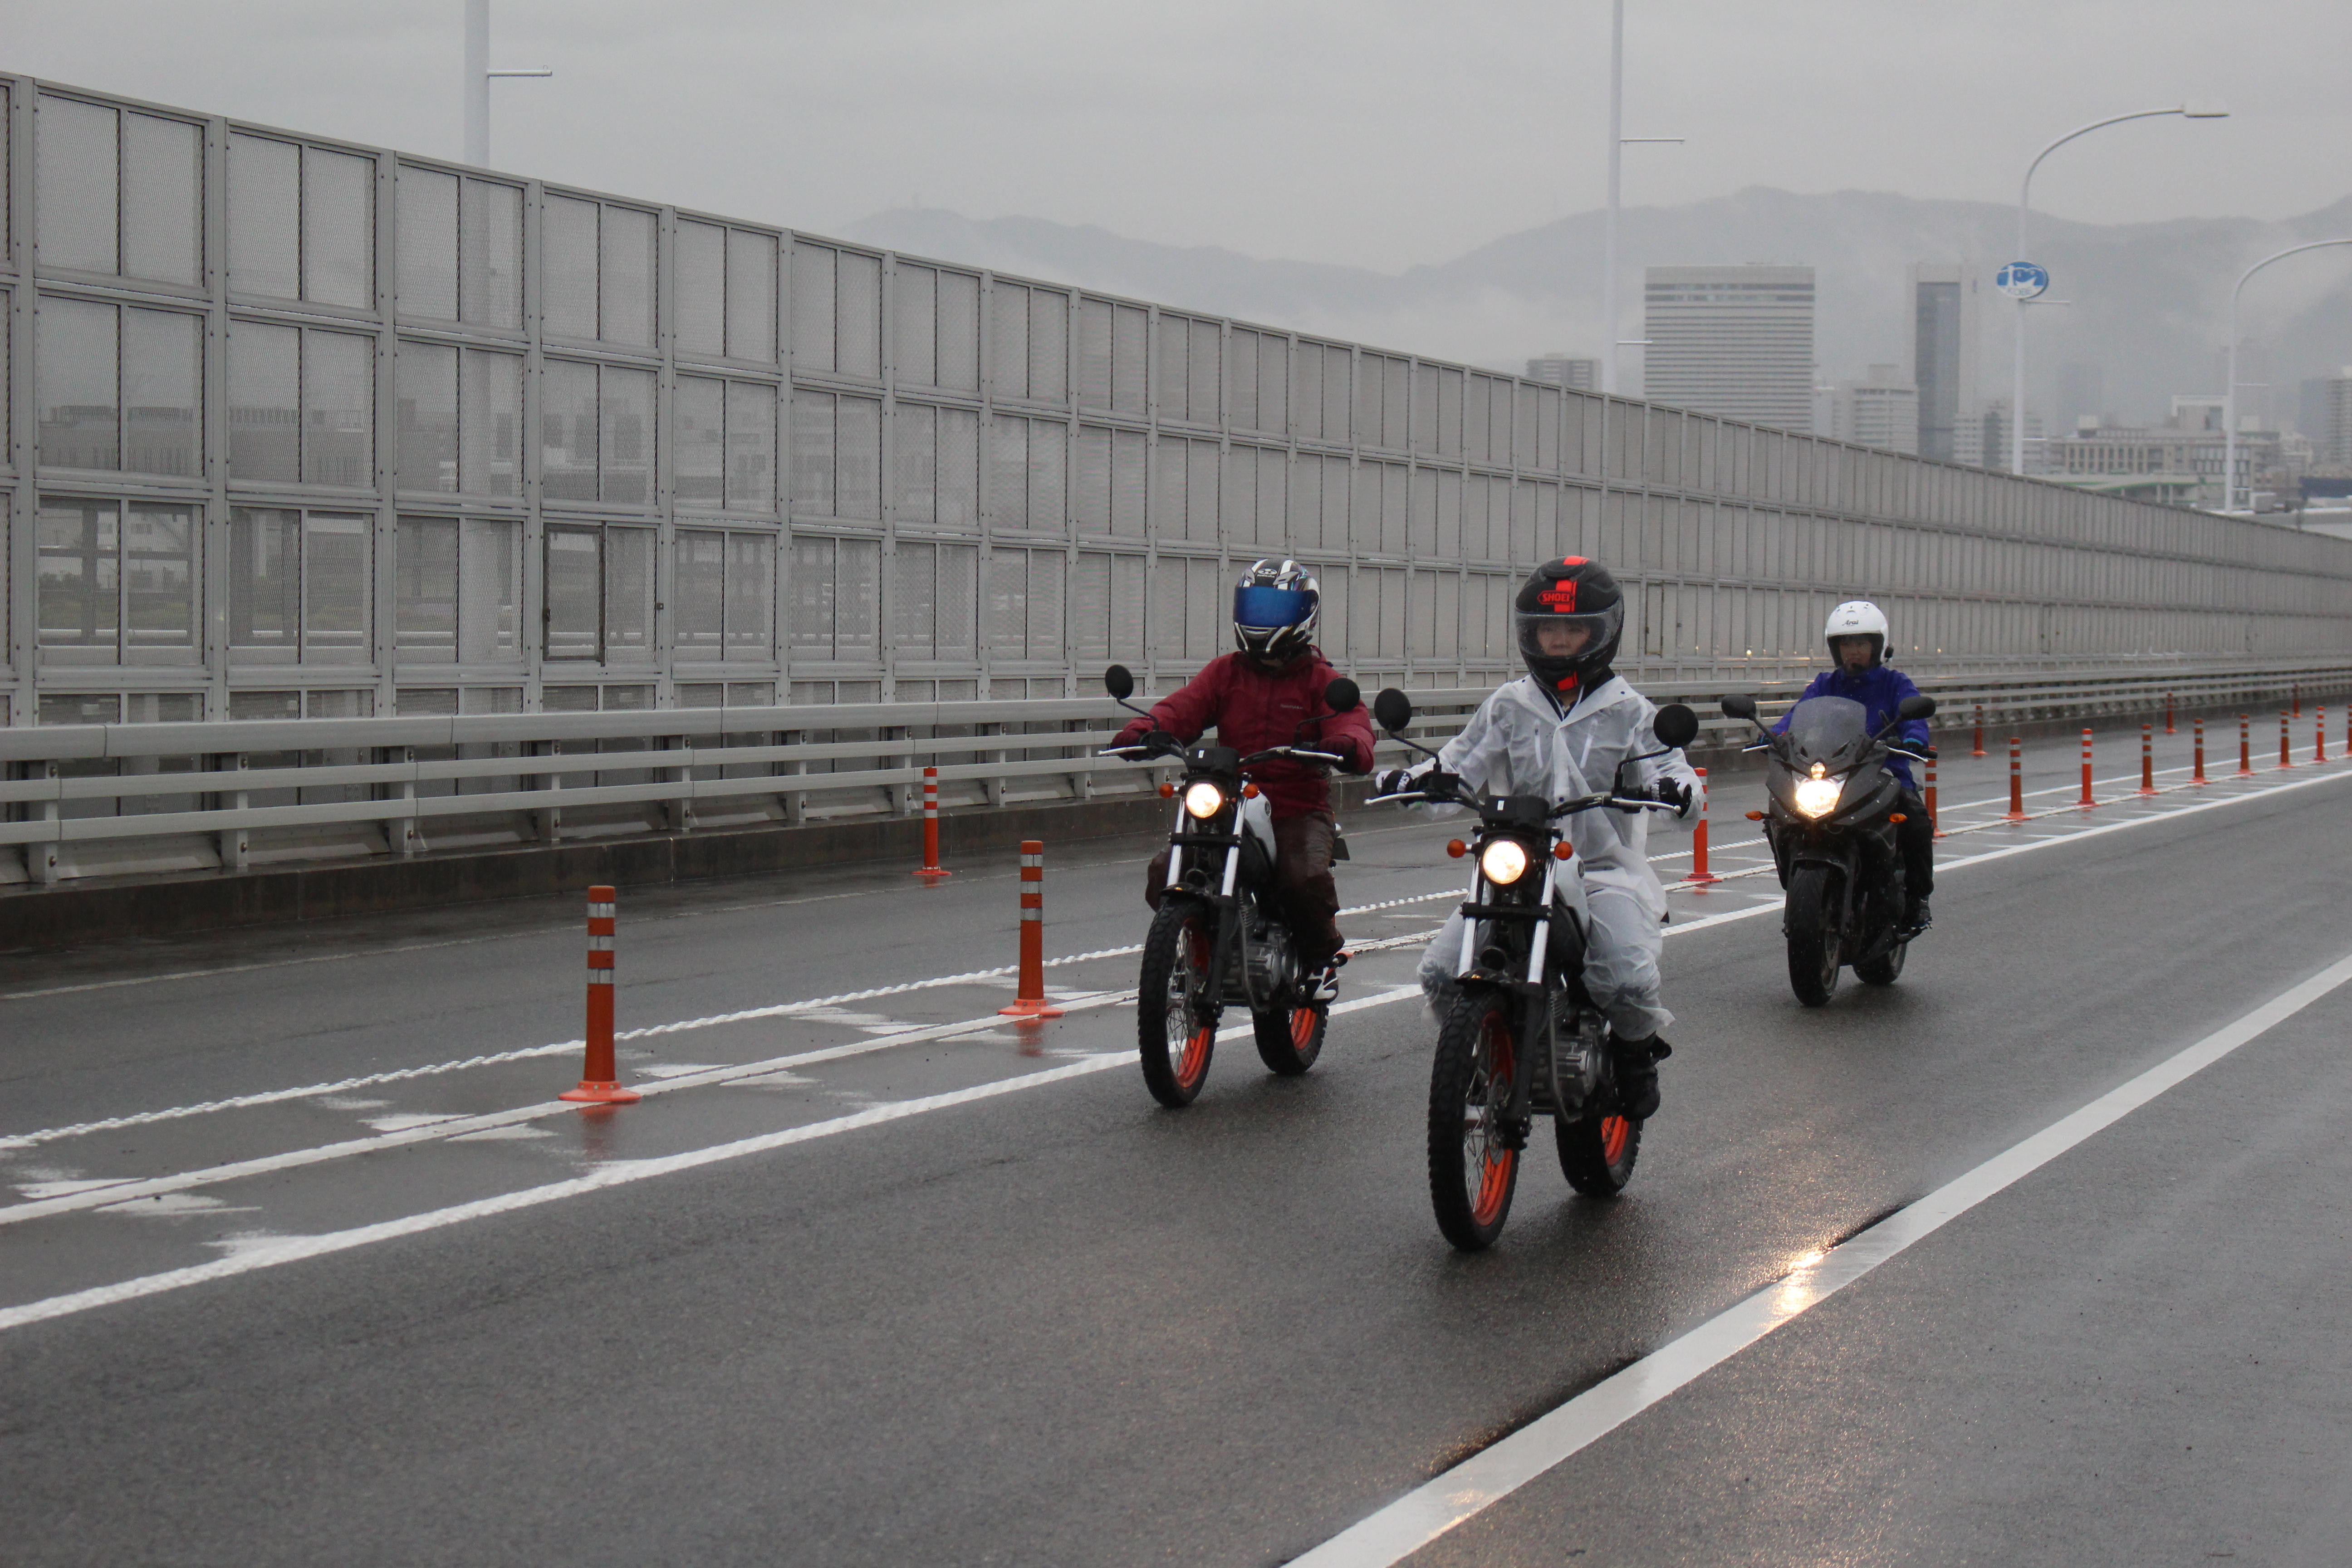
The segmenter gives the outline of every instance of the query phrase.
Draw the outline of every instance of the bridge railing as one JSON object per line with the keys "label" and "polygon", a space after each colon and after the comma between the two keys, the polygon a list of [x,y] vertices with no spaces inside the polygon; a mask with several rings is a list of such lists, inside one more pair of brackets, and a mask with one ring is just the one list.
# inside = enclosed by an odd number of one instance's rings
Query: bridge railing
{"label": "bridge railing", "polygon": [[[943,807],[959,809],[1146,795],[1171,771],[1097,756],[1126,716],[1105,698],[653,710],[641,712],[45,727],[0,731],[0,883],[47,884],[75,879],[470,850],[633,835],[891,817],[919,810],[925,768],[937,768]],[[2296,693],[2314,700],[2352,689],[2352,663],[2313,661],[2249,670],[2098,671],[1927,678],[1921,684],[1945,705],[1937,726],[1949,733],[1983,717],[1996,726],[2152,710],[2273,708]],[[1414,737],[1431,744],[1454,733],[1491,688],[1414,689]],[[1718,716],[1719,686],[1642,681],[1647,696],[1692,703],[1704,719],[1702,743],[1729,743],[1741,727]],[[1769,712],[1794,700],[1800,681],[1749,687]],[[1404,759],[1404,747],[1383,738],[1381,754]]]}

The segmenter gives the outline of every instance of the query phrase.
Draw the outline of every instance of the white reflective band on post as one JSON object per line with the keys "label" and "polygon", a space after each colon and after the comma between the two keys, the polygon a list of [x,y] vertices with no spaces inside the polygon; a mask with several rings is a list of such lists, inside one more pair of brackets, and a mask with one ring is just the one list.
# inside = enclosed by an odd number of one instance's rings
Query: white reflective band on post
{"label": "white reflective band on post", "polygon": [[616,908],[614,902],[589,903],[586,915],[591,919],[615,919]]}

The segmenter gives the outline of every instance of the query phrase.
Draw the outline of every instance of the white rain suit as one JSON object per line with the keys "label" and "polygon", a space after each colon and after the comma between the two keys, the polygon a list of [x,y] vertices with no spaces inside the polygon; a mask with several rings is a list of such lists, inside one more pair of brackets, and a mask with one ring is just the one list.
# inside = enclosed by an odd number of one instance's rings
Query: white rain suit
{"label": "white rain suit", "polygon": [[[1510,681],[1489,695],[1460,733],[1440,749],[1438,764],[1479,794],[1543,795],[1555,803],[1611,787],[1620,762],[1661,749],[1652,725],[1657,708],[1614,675],[1565,712],[1531,677]],[[1660,1002],[1661,926],[1666,909],[1664,889],[1646,856],[1650,812],[1627,813],[1601,808],[1562,818],[1577,856],[1588,930],[1585,985],[1622,1039],[1656,1037],[1674,1021]],[[1433,1005],[1448,1005],[1461,954],[1463,918],[1457,910],[1434,939],[1419,967],[1419,979]],[[1670,777],[1694,791],[1694,801],[1679,816],[1695,814],[1698,779],[1680,750],[1635,764],[1631,774],[1642,788]],[[1455,805],[1423,808],[1441,816],[1462,810]]]}

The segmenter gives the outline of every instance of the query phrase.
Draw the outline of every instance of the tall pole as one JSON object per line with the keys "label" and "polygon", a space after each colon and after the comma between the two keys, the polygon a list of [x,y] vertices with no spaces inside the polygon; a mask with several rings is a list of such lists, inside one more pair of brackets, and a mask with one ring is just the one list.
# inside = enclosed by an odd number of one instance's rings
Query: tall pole
{"label": "tall pole", "polygon": [[1612,397],[1619,394],[1619,236],[1622,135],[1623,41],[1624,0],[1612,0],[1611,30],[1607,180],[1602,287],[1602,393]]}
{"label": "tall pole", "polygon": [[2225,512],[2236,510],[2239,418],[2237,408],[2240,300],[2245,286],[2256,272],[2281,259],[2310,250],[2352,244],[2352,237],[2304,243],[2283,249],[2254,263],[2241,275],[2231,293],[2228,321],[2228,337],[2225,349],[2226,378],[2224,400],[2225,448],[2221,510]]}
{"label": "tall pole", "polygon": [[[2041,163],[2060,147],[2095,130],[2137,119],[2178,115],[2192,119],[2227,118],[2228,111],[2221,107],[2192,104],[2116,115],[2084,125],[2051,142],[2031,162],[2021,183],[2018,209],[2017,248],[2011,260],[2025,261],[2026,233],[2032,180]],[[2019,299],[2014,324],[2011,395],[2010,412],[2010,472],[2021,475],[2025,470],[2025,321],[2030,300]]]}
{"label": "tall pole", "polygon": [[488,0],[466,0],[464,50],[464,162],[480,168],[488,164],[489,103],[488,46]]}

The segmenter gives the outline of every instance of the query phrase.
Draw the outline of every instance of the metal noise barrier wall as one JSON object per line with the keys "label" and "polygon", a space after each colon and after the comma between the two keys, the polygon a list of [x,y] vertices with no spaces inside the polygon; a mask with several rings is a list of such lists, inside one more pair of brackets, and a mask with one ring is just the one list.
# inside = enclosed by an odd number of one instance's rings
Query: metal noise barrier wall
{"label": "metal noise barrier wall", "polygon": [[1862,593],[1888,606],[1899,660],[1916,672],[2057,670],[2127,662],[2209,668],[2352,653],[2352,543],[1937,464],[1062,286],[866,249],[773,227],[10,77],[0,78],[8,192],[0,300],[9,315],[0,699],[8,723],[628,712],[676,708],[1078,697],[1114,658],[1161,689],[1226,647],[1226,593],[1241,563],[1294,554],[1321,574],[1325,648],[1368,686],[1478,687],[1510,673],[1507,598],[1531,562],[1570,552],[1605,560],[1633,586],[1623,667],[1642,679],[1759,683],[1811,660],[1826,607]]}

